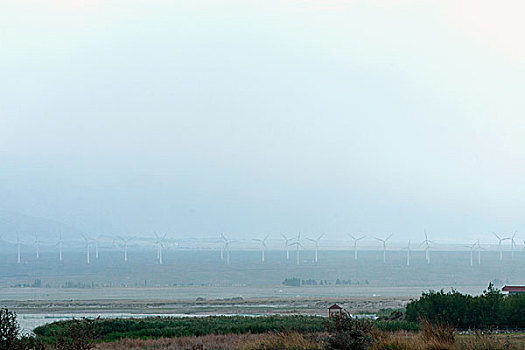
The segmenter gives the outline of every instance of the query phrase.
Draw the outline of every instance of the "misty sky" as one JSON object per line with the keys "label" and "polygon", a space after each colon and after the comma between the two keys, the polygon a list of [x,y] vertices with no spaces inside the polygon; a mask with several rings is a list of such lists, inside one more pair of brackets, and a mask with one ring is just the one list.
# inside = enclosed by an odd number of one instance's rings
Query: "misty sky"
{"label": "misty sky", "polygon": [[525,235],[525,98],[525,23],[521,17],[525,9],[518,1],[421,1],[267,0],[263,1],[137,0],[46,1],[5,0],[0,3],[0,209],[56,220],[95,234],[152,234],[154,230],[169,231],[174,237],[211,236],[223,231],[235,237],[251,237],[269,232],[298,232],[335,238],[360,230],[369,235],[395,234],[397,239],[420,237],[425,227],[438,240],[490,237],[492,231]]}

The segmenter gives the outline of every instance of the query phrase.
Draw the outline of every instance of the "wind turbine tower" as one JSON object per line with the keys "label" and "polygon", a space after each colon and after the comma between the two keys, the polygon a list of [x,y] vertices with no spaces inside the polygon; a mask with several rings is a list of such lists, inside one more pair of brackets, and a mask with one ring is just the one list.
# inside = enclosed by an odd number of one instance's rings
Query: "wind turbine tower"
{"label": "wind turbine tower", "polygon": [[234,242],[234,241],[228,239],[225,235],[221,233],[221,237],[224,243],[224,250],[226,257],[226,264],[229,265],[230,263],[230,244]]}
{"label": "wind turbine tower", "polygon": [[315,243],[315,260],[316,264],[318,262],[318,258],[319,242],[323,236],[326,234],[321,234],[317,239],[313,239],[307,238],[307,240],[308,240]]}
{"label": "wind turbine tower", "polygon": [[164,243],[167,233],[166,233],[161,237],[155,233],[156,239],[157,240],[153,243],[157,246],[157,252],[158,264],[161,265],[163,264],[163,253]]}
{"label": "wind turbine tower", "polygon": [[266,241],[270,235],[271,234],[267,234],[263,239],[259,239],[255,238],[254,241],[261,243],[261,261],[264,262],[264,253],[266,249]]}
{"label": "wind turbine tower", "polygon": [[284,238],[285,242],[286,258],[288,261],[289,259],[289,247],[293,244],[289,243],[292,242],[294,238],[288,238],[283,234],[281,232],[281,236]]}
{"label": "wind turbine tower", "polygon": [[478,265],[481,265],[481,250],[483,249],[480,244],[480,240],[478,238],[477,243],[477,244],[476,248],[478,252]]}
{"label": "wind turbine tower", "polygon": [[19,234],[17,234],[17,263],[20,264],[21,262],[21,244],[19,236]]}
{"label": "wind turbine tower", "polygon": [[393,234],[391,234],[384,239],[376,237],[374,238],[377,240],[381,242],[382,242],[383,248],[383,263],[387,264],[386,263],[386,252],[387,248],[386,245],[387,241],[391,238]]}
{"label": "wind turbine tower", "polygon": [[472,245],[465,245],[465,247],[469,248],[470,252],[470,265],[472,268],[473,264],[473,254],[474,250],[477,246],[478,242],[476,242]]}
{"label": "wind turbine tower", "polygon": [[86,261],[89,266],[90,263],[90,244],[89,239],[86,235],[82,234],[81,234],[84,239],[85,243],[86,253]]}
{"label": "wind turbine tower", "polygon": [[39,259],[40,257],[40,243],[41,243],[38,237],[38,234],[35,234],[35,240],[33,244],[35,246],[36,252],[36,259]]}
{"label": "wind turbine tower", "polygon": [[355,242],[353,242],[354,256],[354,260],[358,260],[357,242],[365,238],[367,236],[362,236],[357,238],[354,236],[350,234],[347,235]]}
{"label": "wind turbine tower", "polygon": [[56,245],[58,246],[59,250],[59,261],[62,261],[63,259],[63,253],[62,255],[63,245],[62,235],[60,232],[59,237],[59,239]]}
{"label": "wind turbine tower", "polygon": [[428,236],[426,230],[424,230],[425,239],[420,245],[420,246],[425,245],[425,257],[428,265],[429,263],[430,265],[430,244],[434,242],[430,240],[429,241]]}
{"label": "wind turbine tower", "polygon": [[498,239],[498,243],[499,257],[500,257],[499,260],[501,261],[503,260],[502,243],[503,241],[511,239],[509,237],[505,237],[503,238],[499,236],[499,235],[494,232],[493,233],[496,237]]}
{"label": "wind turbine tower", "polygon": [[127,262],[128,260],[128,245],[129,241],[133,238],[127,237],[118,237],[122,242],[123,243],[124,251],[124,262]]}
{"label": "wind turbine tower", "polygon": [[517,231],[514,231],[514,232],[511,238],[510,237],[511,241],[511,257],[514,258],[514,252],[516,245],[515,238]]}
{"label": "wind turbine tower", "polygon": [[409,266],[410,266],[410,255],[411,251],[410,244],[411,243],[409,239],[406,249],[407,253],[406,260],[406,265]]}
{"label": "wind turbine tower", "polygon": [[291,244],[290,244],[291,246],[295,245],[296,247],[296,264],[299,265],[300,263],[300,248],[304,247],[303,246],[300,242],[300,236],[301,234],[299,233],[295,241]]}

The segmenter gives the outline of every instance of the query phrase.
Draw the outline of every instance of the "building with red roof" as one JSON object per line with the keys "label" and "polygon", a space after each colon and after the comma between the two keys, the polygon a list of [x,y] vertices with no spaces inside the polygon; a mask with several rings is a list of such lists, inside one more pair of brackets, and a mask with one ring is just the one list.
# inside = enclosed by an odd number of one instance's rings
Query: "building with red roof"
{"label": "building with red roof", "polygon": [[508,292],[509,294],[509,295],[525,293],[525,286],[504,286],[502,289],[503,292]]}

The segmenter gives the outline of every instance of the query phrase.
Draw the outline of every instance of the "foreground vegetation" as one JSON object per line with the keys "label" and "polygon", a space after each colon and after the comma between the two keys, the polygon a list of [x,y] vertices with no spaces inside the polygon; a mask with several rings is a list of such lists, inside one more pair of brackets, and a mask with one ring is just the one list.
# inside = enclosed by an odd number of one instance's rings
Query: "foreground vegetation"
{"label": "foreground vegetation", "polygon": [[520,294],[505,296],[497,289],[490,284],[487,290],[480,296],[473,296],[460,293],[454,290],[446,293],[442,290],[438,292],[432,291],[423,294],[421,298],[408,304],[406,308],[406,320],[415,322],[423,319],[435,324],[446,324],[463,329],[481,329],[504,328],[508,329],[517,328],[525,328],[525,294]]}
{"label": "foreground vegetation", "polygon": [[[408,304],[405,313],[401,310],[394,310],[389,315],[385,313],[376,321],[356,319],[347,314],[331,320],[322,317],[306,316],[227,317],[222,316],[174,318],[166,317],[153,317],[141,319],[91,319],[60,321],[36,328],[33,335],[22,334],[14,313],[6,309],[0,309],[0,350],[78,350],[101,349],[115,350],[130,349],[183,349],[296,350],[347,350],[512,350],[525,349],[525,334],[516,333],[509,335],[496,334],[494,328],[524,328],[525,295],[504,296],[491,286],[480,296],[474,297],[453,291],[448,293],[431,291],[423,294],[421,298]],[[473,327],[479,330],[460,335],[457,330],[462,327]]]}

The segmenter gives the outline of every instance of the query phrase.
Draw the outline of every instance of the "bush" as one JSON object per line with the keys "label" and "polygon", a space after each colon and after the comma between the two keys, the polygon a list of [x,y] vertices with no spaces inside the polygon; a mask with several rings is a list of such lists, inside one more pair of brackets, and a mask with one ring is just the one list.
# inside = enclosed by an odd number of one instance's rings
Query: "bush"
{"label": "bush", "polygon": [[18,325],[16,313],[12,312],[5,308],[0,309],[0,350],[39,350],[44,349],[44,346],[34,338],[21,333],[19,323]]}
{"label": "bush", "polygon": [[328,338],[327,347],[328,349],[351,350],[367,350],[374,342],[374,338],[372,335],[375,331],[372,321],[354,319],[345,312],[341,317],[336,317],[332,319],[329,327],[330,337]]}
{"label": "bush", "polygon": [[55,332],[54,336],[55,340],[55,348],[58,350],[89,350],[95,347],[95,343],[100,337],[100,329],[99,325],[100,317],[96,319],[87,319],[77,320],[75,319],[70,322],[63,328]]}
{"label": "bush", "polygon": [[408,304],[406,310],[406,320],[412,322],[416,322],[422,319],[426,320],[433,324],[448,324],[461,329],[480,328],[525,328],[525,314],[521,310],[525,310],[525,294],[505,296],[491,284],[487,288],[482,295],[474,297],[462,294],[454,290],[450,292],[446,293],[442,290],[438,292],[432,291],[423,294],[421,298]]}

